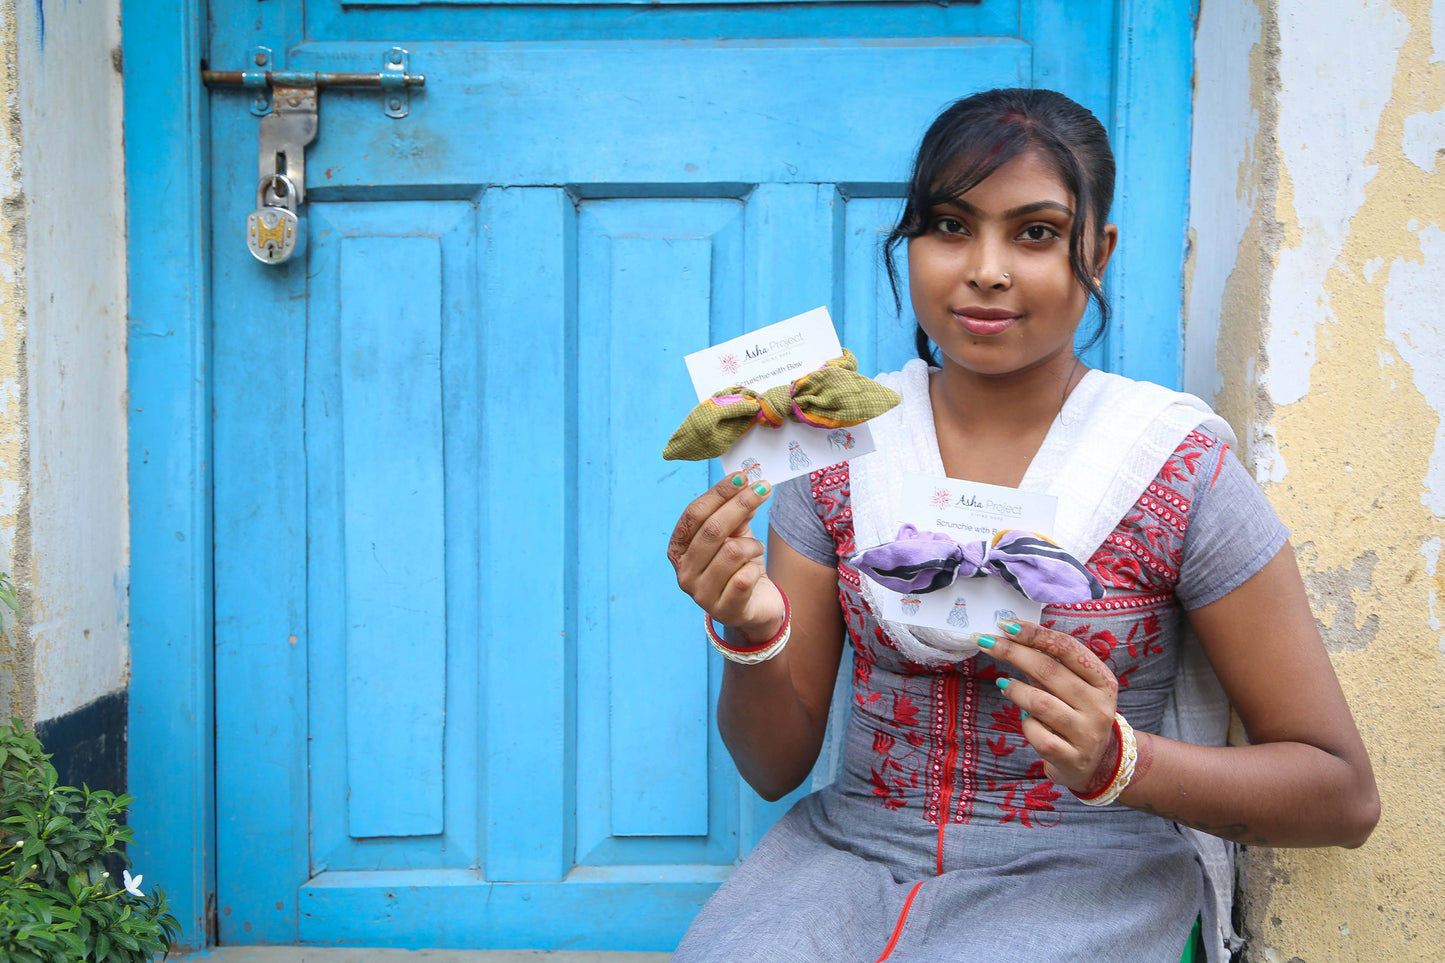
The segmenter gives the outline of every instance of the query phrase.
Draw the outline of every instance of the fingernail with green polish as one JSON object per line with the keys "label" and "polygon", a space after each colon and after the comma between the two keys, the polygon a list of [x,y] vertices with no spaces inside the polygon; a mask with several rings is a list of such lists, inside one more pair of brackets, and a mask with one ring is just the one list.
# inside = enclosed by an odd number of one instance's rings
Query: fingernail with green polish
{"label": "fingernail with green polish", "polygon": [[993,648],[997,640],[991,636],[987,635],[981,635],[975,640],[980,647],[987,649]]}
{"label": "fingernail with green polish", "polygon": [[1026,710],[1021,713],[1021,719],[1026,721],[1029,717],[1029,714]]}
{"label": "fingernail with green polish", "polygon": [[760,496],[763,496],[767,494],[769,489],[766,483],[760,483],[754,487],[754,492]]}
{"label": "fingernail with green polish", "polygon": [[999,678],[996,683],[1000,690],[1006,690],[1011,681],[1009,678]]}
{"label": "fingernail with green polish", "polygon": [[999,625],[1003,630],[1012,635],[1016,635],[1020,633],[1021,629],[1021,625],[1017,622],[1011,622],[1000,621]]}
{"label": "fingernail with green polish", "polygon": [[743,475],[737,475],[732,478],[732,483],[737,487],[742,487],[745,482]]}

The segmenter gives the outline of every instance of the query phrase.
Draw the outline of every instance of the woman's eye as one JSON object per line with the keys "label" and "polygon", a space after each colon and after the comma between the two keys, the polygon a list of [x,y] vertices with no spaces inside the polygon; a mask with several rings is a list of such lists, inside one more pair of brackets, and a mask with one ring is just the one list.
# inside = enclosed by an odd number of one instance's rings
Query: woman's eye
{"label": "woman's eye", "polygon": [[1031,241],[1043,241],[1058,236],[1057,232],[1053,229],[1045,225],[1039,224],[1035,224],[1025,228],[1021,236],[1025,239]]}
{"label": "woman's eye", "polygon": [[950,217],[941,217],[934,220],[934,230],[943,234],[958,234],[965,233],[964,225],[957,219]]}

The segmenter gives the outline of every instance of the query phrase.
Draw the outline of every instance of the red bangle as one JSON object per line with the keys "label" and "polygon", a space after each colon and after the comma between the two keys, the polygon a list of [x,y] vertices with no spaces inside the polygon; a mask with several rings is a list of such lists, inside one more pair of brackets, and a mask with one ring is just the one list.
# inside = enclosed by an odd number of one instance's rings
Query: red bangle
{"label": "red bangle", "polygon": [[776,634],[760,644],[740,647],[728,643],[716,630],[713,625],[713,616],[704,611],[705,630],[710,643],[729,660],[745,664],[753,664],[773,658],[780,652],[790,637],[791,623],[791,609],[789,599],[779,586],[778,590],[784,602],[784,619],[782,625]]}
{"label": "red bangle", "polygon": [[1086,802],[1098,799],[1104,796],[1114,784],[1119,775],[1121,767],[1123,766],[1125,753],[1124,746],[1124,738],[1117,715],[1113,725],[1113,729],[1116,739],[1118,750],[1115,764],[1110,777],[1097,792],[1089,793],[1073,793],[1079,800]]}

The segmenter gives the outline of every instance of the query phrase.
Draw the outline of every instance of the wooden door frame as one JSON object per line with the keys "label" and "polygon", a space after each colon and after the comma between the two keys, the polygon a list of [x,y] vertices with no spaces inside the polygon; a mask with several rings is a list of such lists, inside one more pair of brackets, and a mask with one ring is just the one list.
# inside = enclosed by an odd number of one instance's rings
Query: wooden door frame
{"label": "wooden door frame", "polygon": [[199,76],[206,49],[206,0],[122,0],[128,299],[127,330],[130,541],[128,789],[136,799],[128,819],[137,841],[130,851],[137,869],[166,891],[188,948],[207,944],[214,886],[214,837],[212,543],[210,457],[209,282],[207,238],[208,96]]}
{"label": "wooden door frame", "polygon": [[[136,867],[167,892],[188,948],[205,946],[213,932],[216,836],[214,742],[212,457],[208,221],[208,95],[199,77],[206,49],[206,0],[122,0],[129,299],[128,318],[130,581],[129,791],[137,798],[129,818],[137,836],[132,852]],[[1127,304],[1116,294],[1117,318],[1107,347],[1114,369],[1176,386],[1183,370],[1180,328],[1130,320],[1182,315],[1188,177],[1162,185],[1147,171],[1188,169],[1192,102],[1193,32],[1198,3],[1166,21],[1145,14],[1146,0],[1115,0],[1115,76],[1111,127],[1121,172],[1114,210],[1134,238],[1177,237],[1177,243],[1125,245],[1111,270],[1118,291],[1129,276],[1151,278],[1147,288],[1134,281]],[[1035,53],[1035,83],[1064,86],[1098,65],[1070,63],[1066,50]],[[1034,19],[1068,16],[1068,0],[1033,0]],[[1149,97],[1138,98],[1147,77]]]}

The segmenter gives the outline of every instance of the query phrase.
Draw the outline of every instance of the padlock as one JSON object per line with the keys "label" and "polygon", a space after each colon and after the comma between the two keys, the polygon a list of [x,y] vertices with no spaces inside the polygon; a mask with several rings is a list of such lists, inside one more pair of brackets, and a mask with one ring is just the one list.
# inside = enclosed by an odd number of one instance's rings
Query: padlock
{"label": "padlock", "polygon": [[[279,264],[290,258],[296,249],[299,232],[299,220],[295,211],[296,193],[293,183],[285,176],[280,174],[269,174],[261,178],[257,190],[257,209],[248,215],[246,225],[247,246],[254,257],[265,264]],[[279,204],[267,200],[268,192],[278,198]]]}

